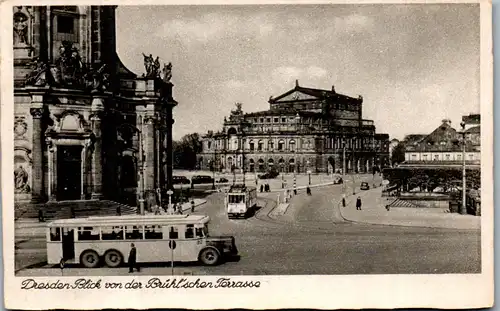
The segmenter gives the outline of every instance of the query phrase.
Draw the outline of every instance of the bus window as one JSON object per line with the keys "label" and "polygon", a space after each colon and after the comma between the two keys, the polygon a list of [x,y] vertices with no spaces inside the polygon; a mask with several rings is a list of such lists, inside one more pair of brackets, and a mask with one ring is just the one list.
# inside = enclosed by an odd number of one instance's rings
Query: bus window
{"label": "bus window", "polygon": [[115,226],[111,227],[102,227],[101,230],[101,234],[102,240],[123,240],[123,227],[121,226]]}
{"label": "bus window", "polygon": [[51,228],[50,231],[50,241],[61,241],[61,229],[57,227],[58,228]]}
{"label": "bus window", "polygon": [[178,229],[175,227],[170,227],[169,234],[169,239],[178,239]]}
{"label": "bus window", "polygon": [[207,236],[208,238],[208,225],[204,224],[206,225],[203,227],[204,236]]}
{"label": "bus window", "polygon": [[203,228],[196,228],[196,237],[204,237]]}
{"label": "bus window", "polygon": [[194,238],[194,225],[191,224],[186,226],[185,237],[186,239],[193,238]]}
{"label": "bus window", "polygon": [[143,239],[143,230],[142,226],[127,226],[126,229],[125,238],[128,239],[134,240],[135,239]]}
{"label": "bus window", "polygon": [[153,226],[146,226],[144,227],[145,231],[145,239],[163,239],[163,234],[161,226],[157,226],[151,225]]}
{"label": "bus window", "polygon": [[79,227],[78,230],[78,240],[98,240],[100,239],[98,227],[97,230],[92,227]]}

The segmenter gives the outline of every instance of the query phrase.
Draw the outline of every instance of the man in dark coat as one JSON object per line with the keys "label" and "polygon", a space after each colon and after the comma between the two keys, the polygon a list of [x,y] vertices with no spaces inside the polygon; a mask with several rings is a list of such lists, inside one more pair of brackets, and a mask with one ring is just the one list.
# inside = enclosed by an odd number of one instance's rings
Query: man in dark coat
{"label": "man in dark coat", "polygon": [[262,193],[264,189],[264,185],[262,183],[260,186],[260,192]]}
{"label": "man in dark coat", "polygon": [[360,197],[358,196],[357,200],[356,201],[356,210],[361,210],[362,202]]}
{"label": "man in dark coat", "polygon": [[137,251],[135,246],[133,242],[131,245],[131,248],[128,259],[129,271],[129,273],[132,273],[134,269],[135,268],[139,273],[140,271],[140,269],[138,265],[137,264]]}

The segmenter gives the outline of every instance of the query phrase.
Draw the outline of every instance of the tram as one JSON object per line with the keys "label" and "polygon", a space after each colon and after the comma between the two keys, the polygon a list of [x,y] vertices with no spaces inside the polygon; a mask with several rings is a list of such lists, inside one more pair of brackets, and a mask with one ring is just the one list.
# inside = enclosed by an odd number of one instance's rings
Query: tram
{"label": "tram", "polygon": [[246,218],[251,211],[256,207],[257,203],[257,189],[254,187],[250,187],[243,185],[234,185],[230,187],[227,193],[226,200],[226,207],[228,218]]}

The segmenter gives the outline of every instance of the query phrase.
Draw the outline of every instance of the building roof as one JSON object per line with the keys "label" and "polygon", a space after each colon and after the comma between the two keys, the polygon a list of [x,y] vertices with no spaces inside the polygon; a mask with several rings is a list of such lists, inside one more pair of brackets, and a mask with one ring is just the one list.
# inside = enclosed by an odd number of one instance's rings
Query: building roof
{"label": "building roof", "polygon": [[403,140],[407,145],[412,145],[419,142],[424,139],[427,135],[425,134],[408,134],[410,135],[406,135]]}
{"label": "building roof", "polygon": [[[443,123],[432,132],[423,139],[416,143],[412,145],[408,144],[406,150],[412,152],[410,151],[431,152],[435,151],[437,152],[442,151],[447,152],[458,151],[462,151],[463,147],[461,134],[454,129],[451,125],[449,120],[443,120]],[[475,151],[475,149],[470,141],[466,141],[466,151]]]}
{"label": "building roof", "polygon": [[[327,90],[314,88],[310,88],[299,86],[297,79],[296,84],[294,88],[276,97],[271,97],[269,101],[271,103],[278,101],[282,99],[295,92],[297,92],[311,96],[317,99],[321,99],[334,98],[347,101],[357,101],[362,102],[362,97],[360,96],[356,98],[341,94],[336,92],[333,86],[331,90]],[[290,101],[294,101],[297,99],[290,99]]]}

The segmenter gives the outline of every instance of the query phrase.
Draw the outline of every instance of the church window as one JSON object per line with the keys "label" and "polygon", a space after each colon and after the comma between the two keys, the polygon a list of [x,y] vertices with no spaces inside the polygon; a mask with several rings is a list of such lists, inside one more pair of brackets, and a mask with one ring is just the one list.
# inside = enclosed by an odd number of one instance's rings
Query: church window
{"label": "church window", "polygon": [[274,118],[274,123],[279,123],[279,118],[277,117]]}
{"label": "church window", "polygon": [[290,140],[289,145],[290,147],[290,151],[295,151],[296,147],[295,147],[296,145],[294,140]]}
{"label": "church window", "polygon": [[281,122],[284,123],[286,123],[286,118],[284,117],[283,116]]}
{"label": "church window", "polygon": [[264,118],[260,118],[260,122],[263,123],[264,123]]}
{"label": "church window", "polygon": [[267,123],[271,123],[271,118],[267,118],[266,121]]}
{"label": "church window", "polygon": [[64,16],[60,15],[62,16],[57,16],[57,33],[73,34],[74,32],[74,25],[75,21],[73,17],[69,16]]}

